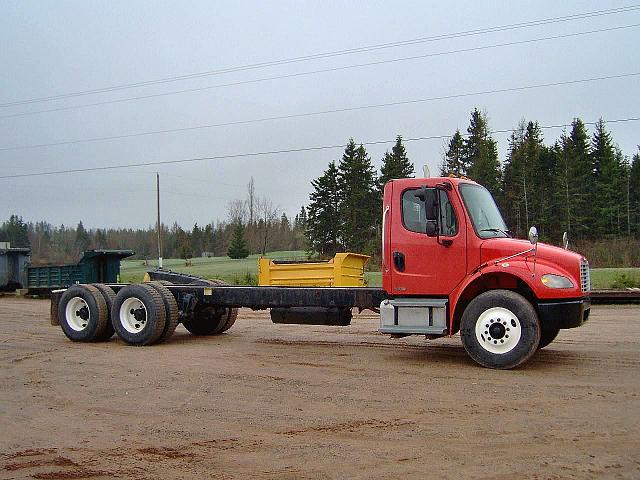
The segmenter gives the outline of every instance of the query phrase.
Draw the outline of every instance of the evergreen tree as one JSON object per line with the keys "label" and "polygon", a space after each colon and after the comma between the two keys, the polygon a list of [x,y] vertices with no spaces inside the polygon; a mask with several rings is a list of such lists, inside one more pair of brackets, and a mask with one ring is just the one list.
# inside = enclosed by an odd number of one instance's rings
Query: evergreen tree
{"label": "evergreen tree", "polygon": [[301,225],[305,230],[310,250],[317,252],[323,256],[332,256],[342,249],[340,238],[340,196],[338,184],[338,171],[335,162],[331,162],[323,175],[311,182],[314,190],[310,197],[310,203],[305,212],[304,206],[297,218],[297,224]]}
{"label": "evergreen tree", "polygon": [[177,233],[176,244],[177,251],[177,255],[185,261],[185,265],[188,265],[188,259],[193,258],[193,250],[191,240],[191,236],[189,232],[184,230],[179,227]]}
{"label": "evergreen tree", "polygon": [[27,225],[23,220],[21,216],[15,215],[11,215],[8,221],[3,223],[0,229],[0,241],[10,242],[12,248],[13,247],[30,248],[30,244]]}
{"label": "evergreen tree", "polygon": [[88,233],[84,227],[82,221],[80,221],[76,229],[75,242],[75,247],[77,251],[82,252],[88,249],[90,244],[90,238]]}
{"label": "evergreen tree", "polygon": [[541,234],[544,233],[544,211],[547,206],[545,196],[548,192],[548,175],[542,161],[545,148],[543,144],[542,135],[541,131],[537,122],[528,122],[523,143],[524,168],[522,180],[522,194],[524,198],[525,214],[525,225],[526,231],[534,224],[538,226]]}
{"label": "evergreen tree", "polygon": [[[294,221],[294,229],[300,229],[304,230],[307,222],[307,215],[305,207],[303,206],[298,214],[295,216]],[[335,163],[334,166],[335,168]]]}
{"label": "evergreen tree", "polygon": [[564,191],[563,200],[565,204],[565,229],[569,234],[571,238],[581,239],[591,235],[591,227],[590,222],[593,218],[592,200],[594,183],[593,178],[593,166],[589,152],[589,139],[584,123],[577,117],[572,123],[570,135],[563,134],[561,138],[562,152],[562,182],[561,187]]}
{"label": "evergreen tree", "polygon": [[396,142],[392,149],[391,153],[386,151],[382,161],[381,174],[379,180],[381,192],[386,183],[391,179],[408,178],[412,177],[415,173],[413,165],[406,155],[406,151],[400,135],[397,135]]}
{"label": "evergreen tree", "polygon": [[632,234],[640,235],[640,151],[633,156],[631,165],[629,171],[628,189],[629,203],[630,230]]}
{"label": "evergreen tree", "polygon": [[108,248],[106,233],[106,230],[98,228],[95,232],[94,242],[95,248],[100,249],[104,249]]}
{"label": "evergreen tree", "polygon": [[338,167],[338,179],[340,206],[339,212],[342,223],[342,238],[344,247],[349,251],[358,252],[363,252],[365,248],[375,237],[381,206],[381,200],[378,194],[376,174],[370,159],[363,146],[356,147],[354,140],[350,139]]}
{"label": "evergreen tree", "polygon": [[305,232],[307,220],[307,216],[305,207],[303,206],[298,214],[295,216],[294,221],[291,238],[291,249],[294,250],[307,249],[307,244]]}
{"label": "evergreen tree", "polygon": [[214,234],[213,227],[211,222],[204,227],[202,234],[202,245],[203,251],[210,253],[213,249],[214,241]]}
{"label": "evergreen tree", "polygon": [[465,154],[465,149],[464,140],[458,128],[456,131],[450,140],[441,165],[440,174],[442,177],[450,175],[459,176],[466,176],[468,168],[467,160]]}
{"label": "evergreen tree", "polygon": [[561,194],[562,193],[559,171],[562,155],[560,145],[556,143],[550,147],[543,145],[538,158],[538,163],[534,166],[532,186],[534,216],[532,225],[539,225],[540,234],[545,236],[545,242],[554,237],[559,241],[562,235],[563,201]]}
{"label": "evergreen tree", "polygon": [[191,249],[194,256],[201,256],[203,249],[203,231],[198,226],[195,222],[191,235]]}
{"label": "evergreen tree", "polygon": [[595,194],[593,200],[593,213],[592,236],[601,237],[606,234],[621,233],[620,222],[620,207],[623,201],[622,192],[622,169],[610,135],[606,130],[604,121],[601,119],[596,123],[591,142],[591,160],[595,183]]}
{"label": "evergreen tree", "polygon": [[464,143],[465,147],[465,161],[469,165],[467,173],[470,178],[484,186],[498,199],[500,193],[501,177],[500,165],[497,152],[497,145],[495,141],[490,135],[487,122],[487,117],[476,108],[471,115],[470,125],[467,130],[468,136]]}
{"label": "evergreen tree", "polygon": [[630,183],[629,185],[630,166],[629,159],[625,156],[616,144],[615,151],[616,160],[619,171],[619,175],[618,184],[620,189],[618,193],[619,197],[618,215],[618,227],[619,235],[629,236],[631,235],[630,226],[630,216],[629,191]]}
{"label": "evergreen tree", "polygon": [[509,152],[503,168],[503,188],[502,202],[508,225],[512,228],[517,236],[525,236],[530,226],[536,225],[541,234],[551,234],[554,212],[555,184],[554,179],[557,158],[556,152],[543,144],[542,133],[537,122],[525,122],[523,119],[512,133],[509,140]]}
{"label": "evergreen tree", "polygon": [[524,141],[527,128],[525,120],[521,120],[516,128],[511,134],[509,140],[509,148],[503,169],[502,188],[502,211],[505,216],[505,220],[510,229],[514,232],[516,236],[522,236],[526,225],[523,191],[524,183],[524,177],[526,169],[524,157]]}
{"label": "evergreen tree", "polygon": [[247,243],[244,234],[244,229],[243,225],[238,221],[233,228],[233,234],[227,253],[228,256],[233,259],[239,259],[246,258],[249,254]]}

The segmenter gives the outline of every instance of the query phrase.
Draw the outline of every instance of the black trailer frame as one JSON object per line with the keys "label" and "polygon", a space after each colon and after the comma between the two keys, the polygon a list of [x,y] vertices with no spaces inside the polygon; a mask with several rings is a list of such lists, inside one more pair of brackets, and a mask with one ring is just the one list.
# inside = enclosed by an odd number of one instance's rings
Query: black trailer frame
{"label": "black trailer frame", "polygon": [[[308,307],[343,308],[353,308],[377,310],[383,300],[390,297],[382,288],[356,287],[296,287],[274,286],[239,286],[223,285],[194,276],[165,270],[153,270],[148,273],[152,280],[161,280],[173,282],[166,287],[173,292],[179,305],[184,312],[190,311],[193,300],[200,304],[239,308],[244,307],[259,310],[270,308]],[[112,286],[117,292],[117,286]]]}
{"label": "black trailer frame", "polygon": [[[191,310],[196,303],[223,307],[238,308],[245,307],[257,310],[272,308],[303,307],[353,308],[377,310],[383,300],[389,298],[388,294],[383,290],[378,288],[358,287],[291,287],[269,286],[252,286],[173,284],[166,286],[173,294],[181,310],[187,312]],[[129,284],[105,284],[116,292]],[[52,302],[56,303],[63,291],[59,290],[52,293]]]}
{"label": "black trailer frame", "polygon": [[[275,286],[241,286],[227,285],[193,276],[164,270],[154,270],[149,273],[152,280],[162,280],[173,283],[164,285],[172,293],[183,316],[191,315],[197,307],[209,306],[223,308],[250,308],[254,310],[298,308],[314,309],[319,308],[331,311],[342,311],[356,307],[361,311],[367,309],[377,312],[383,300],[391,298],[382,288],[356,287],[297,287]],[[57,309],[63,289],[51,293],[51,323],[58,326]],[[107,284],[116,293],[129,284]]]}

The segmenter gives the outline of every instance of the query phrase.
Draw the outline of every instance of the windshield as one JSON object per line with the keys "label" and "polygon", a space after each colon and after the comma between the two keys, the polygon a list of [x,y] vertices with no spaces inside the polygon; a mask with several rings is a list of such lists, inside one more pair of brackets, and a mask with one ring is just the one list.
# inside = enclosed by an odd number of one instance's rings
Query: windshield
{"label": "windshield", "polygon": [[489,191],[479,185],[469,184],[461,184],[459,188],[465,205],[470,216],[475,230],[478,236],[482,238],[509,237],[507,227],[498,209],[494,200]]}

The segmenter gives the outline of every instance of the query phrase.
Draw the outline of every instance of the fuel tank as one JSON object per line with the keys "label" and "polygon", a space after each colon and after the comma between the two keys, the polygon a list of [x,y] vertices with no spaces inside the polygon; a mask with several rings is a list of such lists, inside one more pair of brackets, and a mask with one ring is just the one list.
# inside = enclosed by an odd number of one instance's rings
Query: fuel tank
{"label": "fuel tank", "polygon": [[288,308],[272,308],[270,314],[273,323],[282,324],[326,325],[337,326],[347,326],[351,323],[352,314],[350,308],[322,307],[292,307]]}

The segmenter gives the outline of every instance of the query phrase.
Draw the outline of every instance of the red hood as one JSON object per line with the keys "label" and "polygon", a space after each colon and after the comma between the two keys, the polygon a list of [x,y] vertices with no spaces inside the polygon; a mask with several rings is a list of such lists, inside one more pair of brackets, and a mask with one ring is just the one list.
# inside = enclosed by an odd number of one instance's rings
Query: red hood
{"label": "red hood", "polygon": [[[579,267],[580,261],[583,257],[579,254],[575,252],[543,243],[538,243],[537,247],[536,260],[541,264],[554,264],[573,276],[577,274],[579,279]],[[485,240],[481,246],[481,264],[493,261],[519,253],[531,249],[532,245],[529,241],[509,238],[495,238]],[[532,255],[533,252],[520,256],[523,259]]]}

